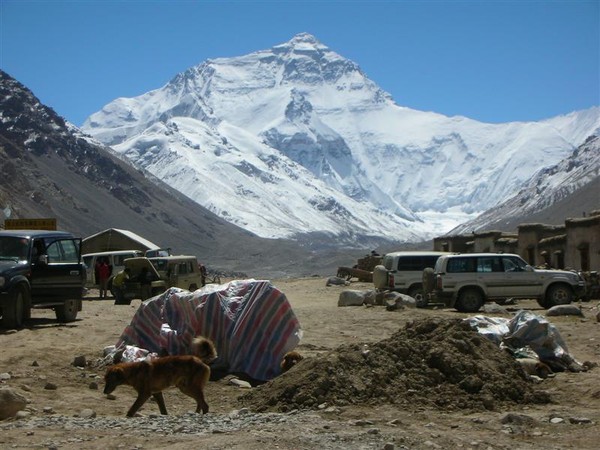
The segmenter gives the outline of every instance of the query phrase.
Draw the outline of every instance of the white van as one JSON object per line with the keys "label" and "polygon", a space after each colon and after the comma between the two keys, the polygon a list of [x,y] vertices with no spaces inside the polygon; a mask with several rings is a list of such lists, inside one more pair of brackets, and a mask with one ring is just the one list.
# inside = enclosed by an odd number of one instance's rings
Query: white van
{"label": "white van", "polygon": [[378,290],[385,290],[396,291],[410,296],[415,298],[417,307],[426,307],[428,302],[423,292],[423,272],[425,268],[433,268],[440,256],[447,254],[447,252],[425,251],[400,251],[391,253],[384,255],[381,265],[376,266],[373,271],[373,277],[374,287]]}
{"label": "white van", "polygon": [[111,251],[83,254],[82,258],[87,270],[86,288],[99,288],[95,271],[96,263],[102,258],[108,258],[108,264],[112,267],[111,278],[124,268],[123,262],[125,259],[143,256],[144,252],[137,250],[122,250],[118,251]]}

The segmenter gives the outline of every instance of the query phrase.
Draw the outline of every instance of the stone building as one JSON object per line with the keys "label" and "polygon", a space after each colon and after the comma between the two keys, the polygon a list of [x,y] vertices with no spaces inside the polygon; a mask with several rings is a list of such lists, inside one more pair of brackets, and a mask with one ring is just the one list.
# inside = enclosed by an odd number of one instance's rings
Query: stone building
{"label": "stone building", "polygon": [[[551,261],[549,249],[553,252],[558,251],[557,255],[564,254],[566,247],[556,247],[548,246],[549,242],[547,239],[554,238],[565,235],[565,226],[561,226],[534,223],[530,224],[522,224],[518,226],[518,242],[517,251],[520,256],[533,266],[540,266],[546,264],[558,268],[555,262]],[[561,240],[557,240],[553,242],[558,245]],[[540,246],[540,241],[545,241],[545,244]],[[564,238],[562,243],[565,243]]]}
{"label": "stone building", "polygon": [[472,252],[473,244],[474,234],[466,234],[462,235],[445,236],[439,237],[433,239],[433,250],[436,251],[452,252],[463,253],[467,253]]}
{"label": "stone building", "polygon": [[584,271],[596,271],[600,270],[600,210],[594,212],[588,217],[567,219],[565,223],[566,231],[566,239],[567,243],[565,257],[565,263],[567,268],[577,269]]}

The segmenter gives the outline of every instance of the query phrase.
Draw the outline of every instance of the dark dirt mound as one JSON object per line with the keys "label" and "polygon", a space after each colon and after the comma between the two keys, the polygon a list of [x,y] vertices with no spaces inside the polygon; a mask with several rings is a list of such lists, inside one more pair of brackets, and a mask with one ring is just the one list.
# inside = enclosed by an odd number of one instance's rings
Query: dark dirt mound
{"label": "dark dirt mound", "polygon": [[461,320],[426,319],[410,323],[389,338],[373,344],[342,346],[335,350],[317,357],[304,359],[288,372],[240,397],[240,403],[256,411],[288,411],[294,409],[314,408],[322,404],[341,406],[353,404],[396,404],[406,409],[429,407],[449,409],[493,410],[502,403],[548,403],[550,397],[544,392],[535,390],[521,368],[509,355]]}

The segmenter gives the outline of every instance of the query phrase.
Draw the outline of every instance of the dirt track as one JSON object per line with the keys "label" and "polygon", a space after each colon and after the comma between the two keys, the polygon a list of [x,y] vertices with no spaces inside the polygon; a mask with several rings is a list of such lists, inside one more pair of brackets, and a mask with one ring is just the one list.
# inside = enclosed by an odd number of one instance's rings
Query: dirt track
{"label": "dirt track", "polygon": [[[0,373],[9,373],[11,377],[0,385],[14,388],[29,399],[29,417],[21,420],[0,422],[0,447],[24,448],[226,448],[254,449],[275,448],[382,448],[388,443],[400,448],[597,448],[600,417],[600,387],[597,368],[581,373],[563,372],[538,384],[527,385],[526,389],[550,395],[550,403],[521,402],[493,397],[486,407],[474,401],[454,402],[460,390],[443,390],[404,384],[387,391],[398,380],[385,364],[392,348],[399,348],[405,323],[422,320],[432,322],[469,316],[445,309],[411,309],[387,311],[383,306],[338,308],[337,299],[344,287],[326,287],[324,278],[274,280],[275,285],[287,295],[305,333],[298,349],[306,358],[303,364],[269,384],[253,389],[254,400],[248,401],[248,391],[229,384],[229,377],[209,383],[206,394],[212,421],[187,416],[194,406],[193,401],[172,389],[165,396],[170,415],[168,421],[158,416],[157,405],[149,401],[141,411],[143,418],[124,419],[124,414],[134,400],[133,391],[124,387],[116,391],[116,400],[108,400],[102,393],[103,369],[94,366],[105,346],[114,345],[139,304],[137,300],[130,306],[114,306],[111,301],[97,301],[91,291],[77,322],[66,325],[57,325],[51,312],[34,310],[32,320],[25,329],[15,332],[0,330],[0,340],[3,350],[0,360]],[[600,362],[599,324],[596,319],[598,301],[581,304],[587,317],[551,317],[577,361]],[[231,413],[246,407],[251,410],[268,399],[270,389],[274,397],[283,384],[298,386],[310,375],[318,382],[337,381],[321,392],[322,396],[309,410],[257,414],[250,412],[244,420]],[[338,365],[351,374],[347,377],[323,377],[317,360],[331,354],[337,357]],[[355,361],[356,371],[338,361],[353,362],[350,354],[344,352],[352,348],[370,350],[371,366]],[[86,427],[63,425],[87,408],[93,410],[97,416],[86,421]],[[374,393],[367,398],[352,400],[350,387],[361,380]],[[535,301],[521,301],[508,312],[527,309],[544,314]],[[455,340],[478,346],[478,356],[490,350],[462,335]],[[87,368],[77,368],[71,363],[82,354],[88,361]],[[192,432],[182,424],[195,420],[199,428]],[[351,289],[370,289],[367,283],[352,283]],[[500,361],[486,373],[497,374],[504,363]],[[55,425],[32,420],[58,418]],[[409,361],[411,345],[406,348],[405,362]],[[448,339],[440,339],[436,345],[443,345]],[[53,383],[57,389],[48,389],[48,383]],[[244,393],[246,402],[238,400]]]}

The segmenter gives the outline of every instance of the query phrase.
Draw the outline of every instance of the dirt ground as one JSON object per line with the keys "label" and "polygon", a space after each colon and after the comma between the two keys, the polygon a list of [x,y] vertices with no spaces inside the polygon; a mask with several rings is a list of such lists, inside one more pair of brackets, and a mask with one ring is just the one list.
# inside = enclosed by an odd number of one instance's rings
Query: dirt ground
{"label": "dirt ground", "polygon": [[[273,284],[287,296],[301,324],[304,335],[297,350],[306,358],[289,372],[262,386],[246,389],[231,384],[229,376],[209,383],[205,394],[213,416],[226,418],[234,411],[246,408],[260,413],[279,412],[286,420],[267,419],[232,431],[194,434],[153,432],[136,433],[128,430],[100,426],[74,430],[56,425],[12,428],[13,419],[0,422],[0,448],[27,448],[237,448],[241,449],[368,448],[469,448],[478,449],[597,448],[600,429],[600,367],[583,372],[561,372],[537,384],[526,380],[503,351],[496,353],[494,346],[463,329],[455,320],[471,316],[442,308],[388,310],[383,306],[337,307],[339,295],[344,289],[370,289],[371,284],[355,282],[350,286],[326,286],[326,278],[272,280]],[[112,300],[99,300],[93,289],[87,296],[77,322],[59,325],[51,311],[34,311],[24,330],[0,330],[0,374],[8,373],[11,378],[0,380],[0,387],[12,387],[28,399],[31,416],[20,421],[42,416],[78,416],[85,408],[93,410],[98,418],[122,418],[134,399],[134,390],[120,386],[113,401],[102,394],[104,368],[97,366],[105,346],[114,345],[141,302],[134,300],[130,306],[114,306]],[[557,327],[571,354],[579,362],[600,363],[599,308],[598,300],[581,304],[585,317],[563,316],[547,318]],[[171,388],[164,396],[171,416],[180,416],[194,409],[194,401]],[[509,314],[486,314],[505,318],[523,308],[545,315],[534,300],[505,307]],[[145,418],[158,414],[157,404],[149,400],[140,412]],[[72,365],[77,356],[85,356],[88,365],[83,369]]]}

